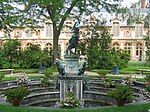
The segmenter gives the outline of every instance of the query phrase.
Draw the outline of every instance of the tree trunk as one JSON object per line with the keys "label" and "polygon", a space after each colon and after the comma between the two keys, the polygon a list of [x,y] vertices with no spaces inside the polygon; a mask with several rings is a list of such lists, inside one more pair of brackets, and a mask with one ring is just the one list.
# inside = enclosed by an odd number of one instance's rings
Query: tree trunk
{"label": "tree trunk", "polygon": [[55,62],[58,57],[58,42],[60,33],[61,32],[57,30],[56,26],[53,26],[53,60],[52,65],[55,65]]}

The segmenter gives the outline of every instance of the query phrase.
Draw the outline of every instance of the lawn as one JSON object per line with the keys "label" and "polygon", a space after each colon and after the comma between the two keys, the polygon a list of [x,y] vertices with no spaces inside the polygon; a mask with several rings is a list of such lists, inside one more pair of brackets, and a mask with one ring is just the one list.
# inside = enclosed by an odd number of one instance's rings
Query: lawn
{"label": "lawn", "polygon": [[103,107],[99,108],[101,107],[91,108],[86,108],[70,109],[59,109],[50,108],[30,107],[13,107],[9,105],[0,104],[0,112],[148,112],[148,111],[150,108],[150,103],[146,103],[148,104],[137,104],[127,105],[123,107]]}

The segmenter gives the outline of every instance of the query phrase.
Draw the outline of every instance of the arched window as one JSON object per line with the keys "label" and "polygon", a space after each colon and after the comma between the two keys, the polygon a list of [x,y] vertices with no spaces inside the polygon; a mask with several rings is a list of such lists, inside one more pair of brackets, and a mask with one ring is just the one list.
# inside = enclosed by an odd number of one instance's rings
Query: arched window
{"label": "arched window", "polygon": [[21,44],[19,44],[17,49],[18,51],[21,50]]}
{"label": "arched window", "polygon": [[119,44],[118,43],[114,43],[113,46],[113,47],[115,50],[119,50],[120,48],[119,49]]}
{"label": "arched window", "polygon": [[142,50],[142,44],[141,43],[137,43],[136,48],[136,56],[139,61],[143,60],[142,59],[142,53],[143,55]]}
{"label": "arched window", "polygon": [[131,53],[131,44],[129,43],[125,43],[125,47],[124,48],[126,52],[130,55]]}
{"label": "arched window", "polygon": [[125,43],[124,51],[125,49],[126,53],[130,54],[129,55],[131,59],[131,44],[129,43]]}
{"label": "arched window", "polygon": [[47,43],[45,46],[45,50],[46,49],[49,51],[53,50],[52,49],[52,44],[51,43]]}
{"label": "arched window", "polygon": [[27,43],[26,45],[26,49],[28,49],[32,44],[31,43]]}
{"label": "arched window", "polygon": [[39,44],[36,45],[41,49],[41,45]]}
{"label": "arched window", "polygon": [[15,37],[21,37],[22,34],[21,31],[16,31],[15,33]]}

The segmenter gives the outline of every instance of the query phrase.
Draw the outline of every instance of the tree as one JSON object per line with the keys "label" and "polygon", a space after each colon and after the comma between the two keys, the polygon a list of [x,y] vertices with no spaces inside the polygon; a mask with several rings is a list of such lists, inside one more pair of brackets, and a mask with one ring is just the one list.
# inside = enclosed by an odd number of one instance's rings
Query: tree
{"label": "tree", "polygon": [[[97,19],[94,19],[93,23],[88,26],[87,27],[88,29],[87,33],[85,33],[83,37],[85,37],[86,38],[82,41],[84,42],[80,44],[80,50],[82,51],[86,51],[83,53],[87,56],[88,60],[88,64],[89,68],[101,68],[101,69],[103,68],[108,69],[110,64],[108,63],[111,63],[110,56],[109,57],[110,49],[111,39],[111,35],[108,31],[108,29],[104,26],[102,25],[106,22],[101,21]],[[87,47],[82,47],[82,45],[86,46]],[[101,23],[103,24],[100,24]]]}
{"label": "tree", "polygon": [[3,66],[7,68],[12,68],[12,65],[16,63],[19,57],[20,53],[19,46],[20,48],[20,43],[16,40],[8,39],[10,40],[7,40],[4,44],[2,48],[3,60],[5,62]]}
{"label": "tree", "polygon": [[[18,23],[30,24],[40,22],[49,19],[52,21],[53,31],[53,60],[54,62],[57,57],[58,59],[58,44],[59,36],[63,27],[64,23],[67,18],[78,16],[78,17],[86,14],[88,15],[94,12],[98,11],[102,8],[105,8],[109,13],[111,10],[115,11],[116,5],[117,4],[112,4],[104,0],[59,0],[59,2],[56,0],[13,0],[9,1],[11,0],[4,1],[6,0],[2,0],[1,3],[5,2],[5,4],[10,4],[20,5],[25,8],[20,8],[20,6],[17,10],[15,6],[15,10],[11,11],[14,12],[15,12],[16,17],[21,16],[21,19],[16,20],[18,21]],[[113,1],[117,1],[119,0],[115,0]],[[20,20],[22,21],[20,22],[19,20]],[[12,6],[14,5],[10,5]]]}
{"label": "tree", "polygon": [[22,63],[23,61],[22,66],[24,68],[38,68],[40,66],[41,62],[40,63],[41,54],[41,50],[39,46],[37,45],[31,44],[28,48],[23,51],[23,59]]}
{"label": "tree", "polygon": [[19,12],[18,8],[14,6],[13,2],[8,0],[0,0],[0,30],[4,29],[3,30],[5,35],[5,37],[10,37],[10,33],[12,29],[13,26],[18,24],[18,21],[21,20],[21,14],[19,14]]}
{"label": "tree", "polygon": [[28,48],[23,51],[22,59],[20,63],[20,66],[23,68],[37,68],[41,65],[46,67],[50,67],[51,65],[51,59],[52,61],[51,57],[52,58],[50,54],[47,50],[43,50],[42,52],[41,48],[37,45],[31,44]]}
{"label": "tree", "polygon": [[82,41],[79,46],[79,49],[82,53],[83,54],[87,56],[88,60],[88,65],[90,69],[112,69],[112,67],[116,66],[120,68],[126,67],[130,58],[128,54],[124,51],[116,51],[115,49],[111,48],[111,43],[112,37],[109,31],[105,25],[105,21],[104,19],[100,20],[93,18],[93,23],[88,26],[86,32],[82,33],[84,34],[83,37],[86,37]]}

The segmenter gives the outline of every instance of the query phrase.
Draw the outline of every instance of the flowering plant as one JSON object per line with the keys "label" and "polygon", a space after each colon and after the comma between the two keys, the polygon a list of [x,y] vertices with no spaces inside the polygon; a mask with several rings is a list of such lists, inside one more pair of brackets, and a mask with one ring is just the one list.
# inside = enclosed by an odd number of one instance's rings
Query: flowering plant
{"label": "flowering plant", "polygon": [[21,74],[18,80],[18,84],[27,84],[28,80],[28,78],[25,74]]}
{"label": "flowering plant", "polygon": [[62,108],[75,108],[79,107],[80,103],[79,105],[79,101],[76,97],[75,99],[75,94],[73,92],[69,92],[67,95],[67,96],[66,100],[61,102],[60,105]]}

